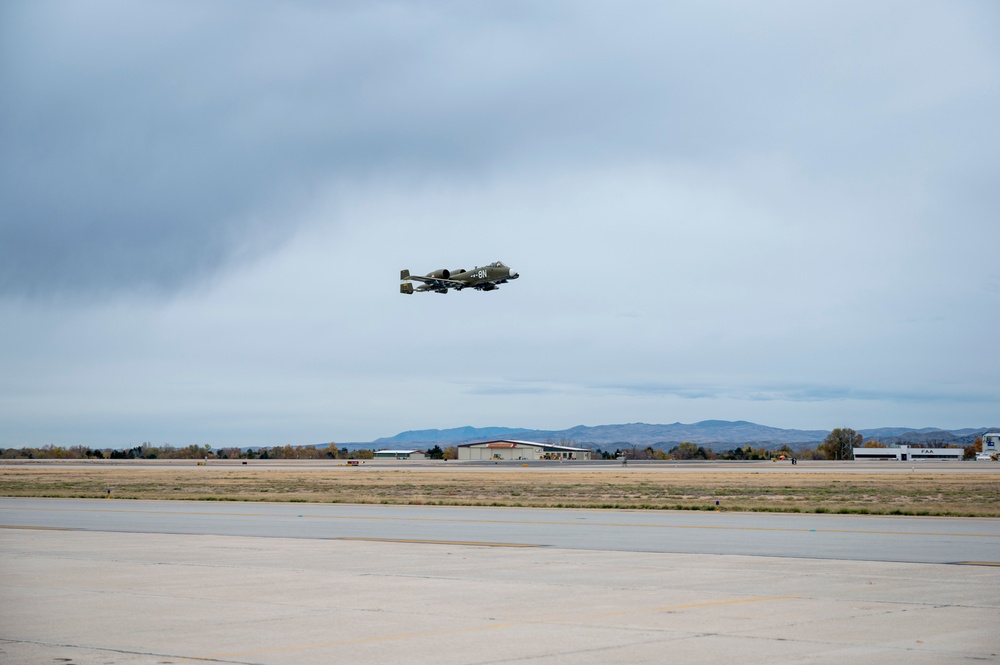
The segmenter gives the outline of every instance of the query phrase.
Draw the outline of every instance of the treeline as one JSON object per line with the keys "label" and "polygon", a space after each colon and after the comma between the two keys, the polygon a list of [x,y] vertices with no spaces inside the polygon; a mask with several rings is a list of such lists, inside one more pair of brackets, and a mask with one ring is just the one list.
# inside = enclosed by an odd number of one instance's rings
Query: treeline
{"label": "treeline", "polygon": [[[325,447],[313,446],[296,446],[286,445],[254,450],[249,448],[245,450],[233,447],[221,448],[212,456],[219,459],[355,459],[361,460],[373,459],[375,451],[370,449],[360,449],[350,450],[345,447],[338,448],[334,442]],[[457,450],[454,446],[443,449],[438,445],[424,451],[430,459],[457,459]]]}
{"label": "treeline", "polygon": [[[373,459],[375,450],[367,449],[349,450],[331,443],[326,446],[282,446],[251,448],[229,447],[214,449],[209,444],[178,447],[169,445],[155,446],[147,442],[129,449],[95,449],[84,446],[63,447],[51,445],[35,448],[28,447],[0,449],[0,459],[295,459],[299,460],[318,459]],[[861,435],[849,428],[834,429],[816,448],[803,447],[794,450],[786,444],[775,447],[745,445],[721,453],[690,442],[681,443],[666,449],[666,444],[644,447],[621,447],[612,452],[597,448],[592,451],[595,459],[670,460],[765,460],[783,458],[794,458],[802,460],[834,460],[853,459],[853,447],[882,448],[887,447],[874,439],[863,443]],[[425,451],[430,459],[457,459],[457,448],[453,446],[442,448],[437,445]],[[974,445],[963,446],[965,459],[973,459],[982,449],[982,438],[977,436]],[[945,448],[959,446],[918,444],[922,447]],[[561,440],[559,445],[574,446],[572,441]]]}
{"label": "treeline", "polygon": [[[95,449],[84,446],[63,447],[51,445],[35,448],[29,447],[0,449],[0,459],[246,459],[357,459],[362,460],[374,458],[374,451],[366,449],[350,450],[332,443],[325,447],[313,446],[281,446],[253,448],[228,447],[213,449],[210,444],[188,446],[179,448],[169,445],[155,446],[147,443],[127,449]],[[457,459],[457,451],[455,447],[442,448],[435,446],[425,452],[432,459]]]}
{"label": "treeline", "polygon": [[606,459],[624,457],[637,460],[768,460],[782,457],[804,459],[826,459],[815,450],[792,450],[787,444],[776,448],[770,448],[763,446],[754,447],[749,445],[722,452],[718,452],[690,442],[684,442],[668,449],[649,446],[645,448],[629,448],[616,450],[613,455],[600,450],[595,451]]}
{"label": "treeline", "polygon": [[194,445],[178,448],[168,445],[156,447],[148,443],[128,449],[97,449],[84,446],[65,447],[49,445],[37,448],[29,447],[0,449],[0,459],[159,459],[201,459],[207,456],[214,457],[210,445]]}
{"label": "treeline", "polygon": [[[793,458],[803,460],[853,460],[853,448],[884,448],[889,447],[876,440],[863,441],[862,435],[849,428],[836,428],[816,448],[802,447],[795,449],[786,444],[774,447],[748,445],[721,452],[717,452],[689,442],[685,442],[666,449],[667,444],[637,448],[618,449],[612,454],[596,449],[596,453],[606,459],[624,457],[641,460],[765,460],[785,458]],[[973,459],[982,449],[982,437],[977,437],[973,445],[959,446],[948,444],[904,444],[930,448],[964,448],[964,459]]]}

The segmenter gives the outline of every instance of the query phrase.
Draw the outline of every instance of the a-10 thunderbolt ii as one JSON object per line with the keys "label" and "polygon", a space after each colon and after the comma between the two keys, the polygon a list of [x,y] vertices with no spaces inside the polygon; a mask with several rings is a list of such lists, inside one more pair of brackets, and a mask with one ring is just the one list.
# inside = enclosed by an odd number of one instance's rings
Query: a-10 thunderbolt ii
{"label": "a-10 thunderbolt ii", "polygon": [[[400,278],[404,283],[400,285],[400,292],[406,294],[431,291],[439,293],[447,293],[450,289],[461,290],[467,288],[471,288],[482,291],[491,291],[497,289],[499,285],[519,277],[518,273],[514,272],[499,260],[484,267],[477,267],[471,270],[460,269],[452,271],[447,269],[436,270],[424,276],[411,276],[409,270],[401,270]],[[414,287],[411,281],[423,282],[420,286]]]}

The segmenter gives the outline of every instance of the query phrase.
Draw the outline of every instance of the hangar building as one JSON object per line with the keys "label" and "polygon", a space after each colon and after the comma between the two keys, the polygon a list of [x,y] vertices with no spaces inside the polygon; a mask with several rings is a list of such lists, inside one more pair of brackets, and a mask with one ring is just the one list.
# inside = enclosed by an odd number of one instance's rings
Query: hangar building
{"label": "hangar building", "polygon": [[428,459],[426,453],[420,450],[380,450],[373,453],[373,458],[378,459],[420,460]]}
{"label": "hangar building", "polygon": [[592,460],[592,451],[589,449],[526,441],[512,440],[495,440],[491,441],[461,444],[457,446],[459,460]]}
{"label": "hangar building", "polygon": [[964,448],[930,448],[912,447],[904,445],[899,447],[877,448],[853,448],[854,460],[891,460],[902,461],[925,460],[962,460],[964,456]]}

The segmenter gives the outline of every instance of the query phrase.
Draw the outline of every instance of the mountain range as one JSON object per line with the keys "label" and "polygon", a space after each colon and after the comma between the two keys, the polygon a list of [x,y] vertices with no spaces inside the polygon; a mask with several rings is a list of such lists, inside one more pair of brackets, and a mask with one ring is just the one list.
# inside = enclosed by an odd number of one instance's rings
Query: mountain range
{"label": "mountain range", "polygon": [[[380,438],[366,445],[377,448],[449,446],[464,443],[497,439],[512,439],[555,442],[559,444],[595,448],[651,447],[669,448],[682,442],[691,442],[715,450],[723,450],[746,445],[766,445],[815,446],[829,434],[829,430],[808,430],[776,428],[744,421],[707,420],[695,423],[652,424],[638,423],[592,426],[578,426],[562,430],[544,430],[504,427],[466,427],[406,431],[391,437]],[[976,437],[992,428],[968,428],[953,430],[930,428],[883,427],[855,430],[867,440],[876,440],[887,445],[906,443],[921,445],[970,445]]]}

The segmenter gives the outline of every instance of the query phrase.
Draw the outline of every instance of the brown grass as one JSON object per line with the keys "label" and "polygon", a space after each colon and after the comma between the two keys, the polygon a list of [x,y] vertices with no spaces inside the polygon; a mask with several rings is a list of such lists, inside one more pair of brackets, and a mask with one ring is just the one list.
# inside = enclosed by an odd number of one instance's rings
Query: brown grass
{"label": "brown grass", "polygon": [[812,512],[999,517],[1000,513],[1000,485],[993,474],[930,473],[898,474],[815,473],[773,474],[745,471],[673,473],[638,469],[603,471],[494,470],[468,474],[455,469],[437,471],[382,468],[327,467],[320,469],[173,466],[161,467],[0,467],[0,495],[30,497],[107,497],[109,488],[114,499],[266,501],[597,508],[711,510],[737,511]]}

